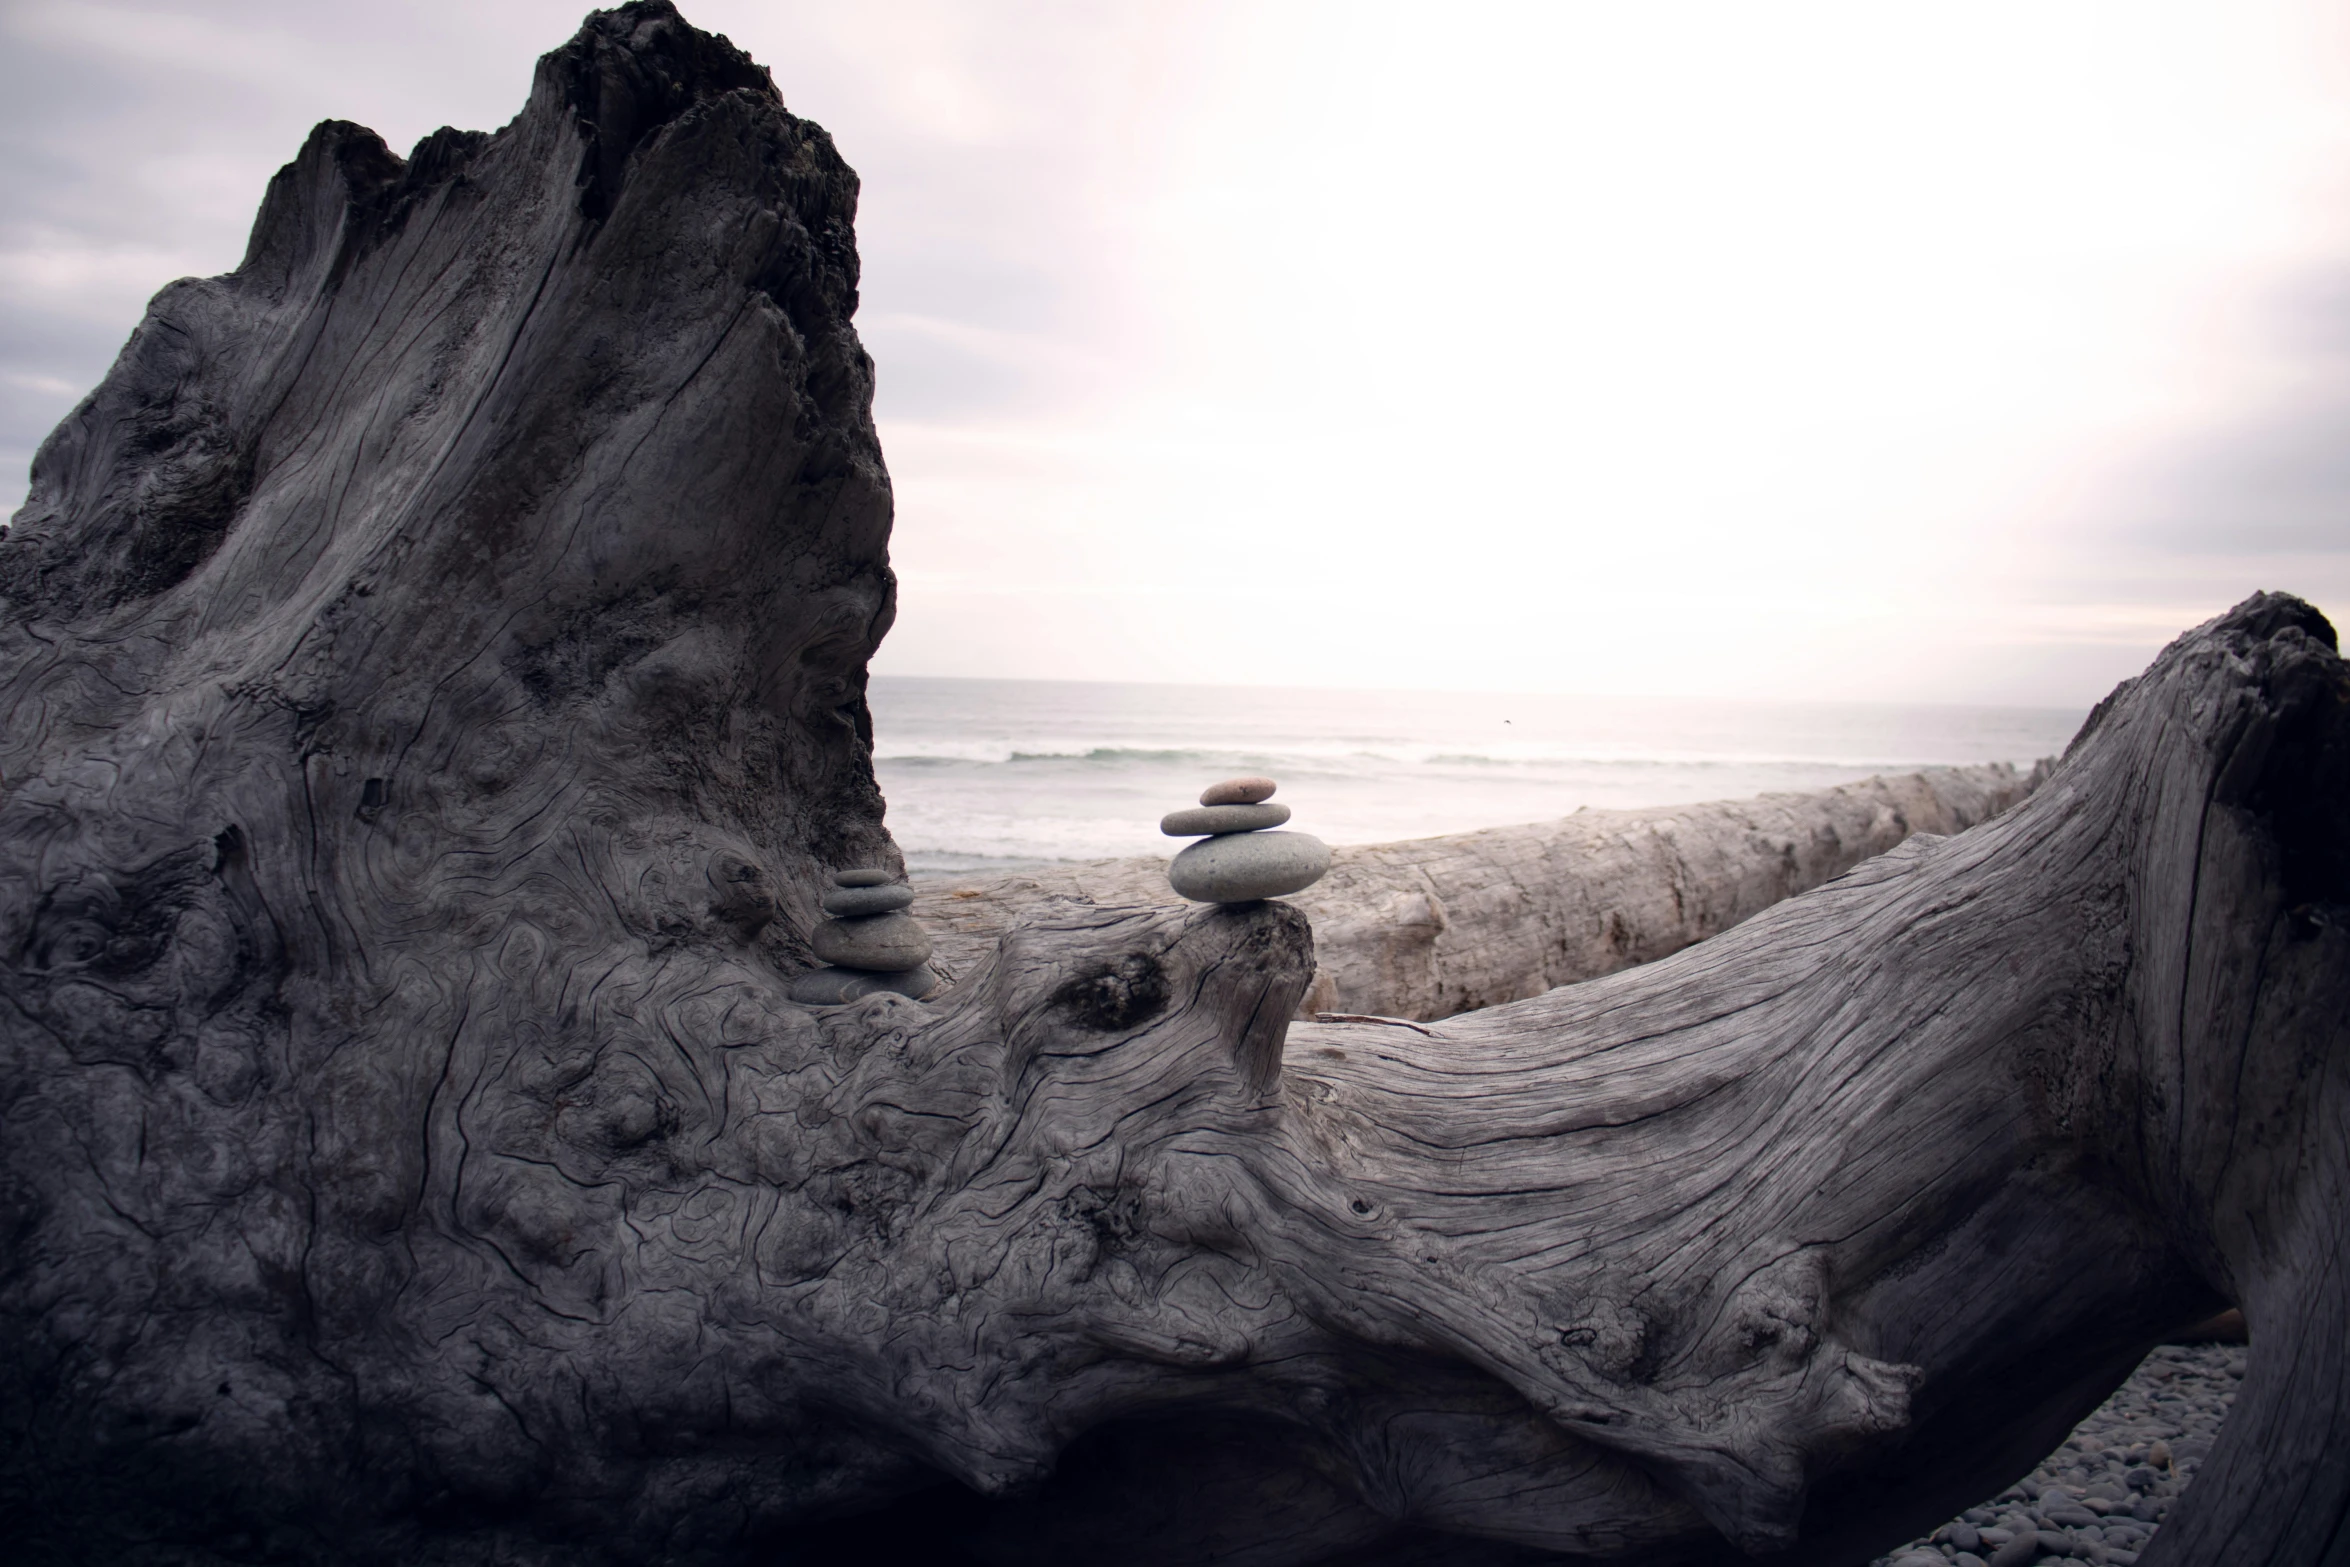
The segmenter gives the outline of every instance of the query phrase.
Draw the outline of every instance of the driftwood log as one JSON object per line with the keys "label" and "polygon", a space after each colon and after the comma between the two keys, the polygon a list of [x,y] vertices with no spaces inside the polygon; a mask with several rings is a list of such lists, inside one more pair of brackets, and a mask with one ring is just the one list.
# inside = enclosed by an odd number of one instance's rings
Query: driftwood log
{"label": "driftwood log", "polygon": [[[1667,956],[1896,847],[1916,832],[1947,836],[1984,822],[2026,796],[2041,774],[1995,763],[1873,778],[1816,792],[1640,810],[1584,811],[1554,821],[1383,844],[1337,847],[1328,877],[1289,900],[1311,921],[1317,966],[1299,1013],[1338,1012],[1430,1020],[1530,996]],[[951,976],[976,971],[1026,909],[1050,898],[1076,898],[1103,905],[1182,907],[1168,885],[1166,859],[1143,856],[1066,865],[984,879],[926,877],[919,882],[915,912],[938,939],[937,968]]]}
{"label": "driftwood log", "polygon": [[2350,1561],[2350,1188],[2350,675],[2313,608],[2265,595],[2185,637],[2102,707],[2042,787],[1984,827],[1904,847],[1655,964],[1435,1024],[1291,1025],[1315,963],[1301,912],[1039,904],[935,1005],[883,995],[820,1011],[787,1002],[826,869],[887,856],[858,682],[891,613],[887,490],[854,333],[853,176],[746,57],[640,0],[545,58],[525,113],[493,137],[441,131],[403,162],[356,126],[326,124],[270,188],[240,270],[164,290],[106,381],[41,450],[0,583],[0,1529],[16,1561],[573,1564],[880,1560],[919,1545],[933,1562],[1856,1562],[2020,1476],[2167,1331],[2236,1302],[2252,1324],[2252,1367],[2220,1444],[2147,1556],[2155,1565]]}

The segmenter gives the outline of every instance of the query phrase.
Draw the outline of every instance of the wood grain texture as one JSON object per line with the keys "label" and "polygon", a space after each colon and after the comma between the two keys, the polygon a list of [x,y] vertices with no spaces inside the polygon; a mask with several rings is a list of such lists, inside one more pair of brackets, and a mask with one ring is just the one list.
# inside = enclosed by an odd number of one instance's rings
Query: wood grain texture
{"label": "wood grain texture", "polygon": [[[1977,825],[2024,798],[2041,775],[1997,764],[1880,777],[1811,793],[1626,811],[1584,811],[1554,821],[1376,845],[1338,847],[1328,876],[1290,899],[1313,924],[1317,967],[1300,1013],[1349,1012],[1431,1020],[1601,976],[1681,950],[1897,846],[1914,833],[1946,835]],[[914,913],[937,937],[941,971],[963,973],[979,964],[1026,907],[1045,898],[1077,897],[1103,905],[1182,905],[1167,885],[1166,860],[1144,856],[1076,864],[987,879],[925,878]]]}
{"label": "wood grain texture", "polygon": [[2267,594],[2183,638],[2107,704],[2030,798],[1971,831],[1925,836],[1644,967],[1435,1022],[1292,1024],[1317,968],[1305,912],[1034,900],[935,1003],[883,995],[820,1010],[787,1001],[831,869],[889,860],[858,691],[890,612],[888,496],[854,332],[853,176],[740,53],[640,0],[545,58],[523,115],[492,137],[439,133],[403,163],[353,126],[326,125],[271,189],[244,269],[165,290],[112,374],[44,449],[0,572],[0,1535],[18,1561],[130,1563],[738,1564],[884,1558],[901,1545],[995,1563],[1856,1563],[2025,1472],[2164,1332],[2240,1302],[2254,1363],[2226,1433],[2149,1560],[2339,1567],[2350,1548],[2342,1243],[2350,1151],[2350,676],[2313,608]]}

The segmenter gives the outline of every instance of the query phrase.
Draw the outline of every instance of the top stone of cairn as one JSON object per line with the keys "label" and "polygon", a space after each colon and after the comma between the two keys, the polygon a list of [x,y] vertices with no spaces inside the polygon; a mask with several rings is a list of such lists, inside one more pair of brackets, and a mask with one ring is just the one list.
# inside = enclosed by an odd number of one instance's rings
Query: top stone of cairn
{"label": "top stone of cairn", "polygon": [[1260,776],[1242,776],[1221,781],[1204,790],[1199,798],[1200,806],[1207,807],[1226,805],[1252,805],[1267,801],[1276,791],[1275,780]]}
{"label": "top stone of cairn", "polygon": [[877,868],[860,868],[837,872],[833,879],[836,886],[843,888],[861,888],[878,887],[892,883],[897,879],[887,870]]}

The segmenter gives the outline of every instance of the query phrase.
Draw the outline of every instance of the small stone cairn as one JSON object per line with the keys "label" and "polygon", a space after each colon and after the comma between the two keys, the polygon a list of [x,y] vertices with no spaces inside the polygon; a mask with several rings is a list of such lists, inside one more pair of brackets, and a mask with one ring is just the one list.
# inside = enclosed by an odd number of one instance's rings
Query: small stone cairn
{"label": "small stone cairn", "polygon": [[1320,840],[1304,833],[1273,831],[1291,818],[1288,806],[1266,803],[1277,790],[1274,780],[1262,777],[1240,777],[1219,782],[1201,793],[1199,808],[1173,811],[1162,819],[1161,832],[1172,837],[1200,837],[1204,840],[1180,851],[1168,867],[1172,889],[1189,900],[1220,904],[1246,903],[1301,891],[1324,876],[1332,863],[1331,849]]}
{"label": "small stone cairn", "polygon": [[835,1005],[880,992],[892,992],[920,1000],[938,989],[939,980],[927,961],[934,947],[930,936],[905,911],[915,898],[911,889],[880,869],[853,869],[835,874],[836,889],[824,895],[821,906],[827,917],[814,931],[810,944],[816,956],[831,966],[800,975],[791,988],[791,999],[804,1004]]}

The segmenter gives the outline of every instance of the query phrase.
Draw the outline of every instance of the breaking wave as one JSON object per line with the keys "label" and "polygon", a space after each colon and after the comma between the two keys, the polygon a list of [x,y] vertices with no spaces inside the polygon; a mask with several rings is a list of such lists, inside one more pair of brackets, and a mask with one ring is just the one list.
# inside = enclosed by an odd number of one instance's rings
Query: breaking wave
{"label": "breaking wave", "polygon": [[1275,776],[1298,828],[1337,843],[1383,841],[1555,818],[1583,808],[1634,808],[1820,787],[1923,766],[2001,761],[2023,764],[2060,752],[2083,715],[2068,709],[1643,701],[1471,694],[1330,692],[875,677],[870,692],[889,827],[918,869],[970,871],[1135,854],[1168,854],[1181,845],[1157,833],[1159,815],[1191,803],[1205,784],[1238,772]]}

